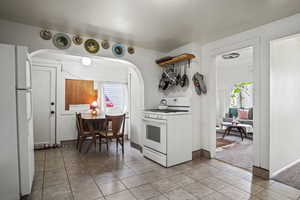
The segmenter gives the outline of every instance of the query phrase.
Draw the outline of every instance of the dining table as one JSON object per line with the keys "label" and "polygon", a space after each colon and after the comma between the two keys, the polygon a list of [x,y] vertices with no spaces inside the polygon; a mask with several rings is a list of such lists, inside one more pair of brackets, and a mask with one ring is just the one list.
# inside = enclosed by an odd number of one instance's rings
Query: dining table
{"label": "dining table", "polygon": [[88,152],[93,144],[96,146],[97,142],[97,137],[100,133],[100,131],[103,131],[105,127],[104,126],[105,119],[105,114],[101,114],[93,115],[90,113],[84,113],[81,115],[81,119],[82,117],[84,127],[91,133],[92,137],[92,139],[88,147],[87,152]]}

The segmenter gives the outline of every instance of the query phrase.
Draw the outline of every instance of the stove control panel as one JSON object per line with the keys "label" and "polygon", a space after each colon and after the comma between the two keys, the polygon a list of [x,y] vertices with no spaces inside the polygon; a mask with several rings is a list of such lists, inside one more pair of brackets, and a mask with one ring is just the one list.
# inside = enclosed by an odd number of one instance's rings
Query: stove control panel
{"label": "stove control panel", "polygon": [[166,116],[164,116],[157,114],[144,114],[145,119],[146,118],[157,119],[166,119]]}

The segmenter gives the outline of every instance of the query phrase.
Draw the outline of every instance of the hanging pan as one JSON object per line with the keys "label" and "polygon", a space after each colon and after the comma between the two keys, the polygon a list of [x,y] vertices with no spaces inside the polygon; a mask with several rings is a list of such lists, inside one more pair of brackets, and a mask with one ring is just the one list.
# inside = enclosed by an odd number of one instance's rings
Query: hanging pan
{"label": "hanging pan", "polygon": [[162,76],[159,82],[159,89],[164,90],[165,90],[169,87],[169,83],[166,72],[164,71],[162,74]]}
{"label": "hanging pan", "polygon": [[179,85],[181,81],[181,71],[180,64],[179,64],[176,69],[177,76],[176,77],[176,85]]}
{"label": "hanging pan", "polygon": [[[187,66],[185,63],[184,68],[184,73],[182,77],[181,78],[180,86],[183,87],[187,86],[189,81],[186,71]],[[188,63],[187,63],[190,68],[190,60],[188,60]]]}

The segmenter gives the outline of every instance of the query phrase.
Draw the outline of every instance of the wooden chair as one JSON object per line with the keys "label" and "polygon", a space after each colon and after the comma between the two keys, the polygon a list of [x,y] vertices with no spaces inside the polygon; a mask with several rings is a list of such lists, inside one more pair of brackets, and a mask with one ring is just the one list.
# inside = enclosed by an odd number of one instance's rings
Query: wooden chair
{"label": "wooden chair", "polygon": [[81,124],[80,126],[81,113],[76,113],[76,121],[77,135],[77,141],[76,148],[78,149],[79,148],[80,134],[80,130]]}
{"label": "wooden chair", "polygon": [[[94,140],[94,142],[92,140],[91,144],[92,144],[92,141],[96,146],[96,137],[98,137],[99,133],[95,132],[90,132],[92,131],[87,130],[84,128],[83,119],[81,117],[81,113],[76,113],[76,124],[78,133],[77,140],[77,150],[79,147],[79,152],[81,152],[82,146],[85,140],[90,139]],[[89,151],[91,145],[89,145],[87,151]]]}
{"label": "wooden chair", "polygon": [[105,130],[100,132],[99,143],[100,141],[100,152],[101,150],[102,139],[105,139],[105,143],[107,147],[107,151],[109,151],[109,141],[113,139],[116,139],[116,150],[118,153],[118,145],[119,143],[122,147],[122,154],[124,154],[124,138],[125,122],[125,118],[126,114],[122,114],[124,115],[112,116],[106,115],[105,127],[104,128]]}

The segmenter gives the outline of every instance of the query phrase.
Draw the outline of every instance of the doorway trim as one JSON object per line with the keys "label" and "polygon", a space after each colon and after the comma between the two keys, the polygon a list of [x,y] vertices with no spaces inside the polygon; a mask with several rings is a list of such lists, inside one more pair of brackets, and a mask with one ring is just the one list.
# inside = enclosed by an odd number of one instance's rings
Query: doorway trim
{"label": "doorway trim", "polygon": [[51,83],[53,80],[54,88],[54,98],[55,104],[52,108],[51,111],[52,109],[55,113],[54,114],[54,121],[55,122],[51,121],[51,127],[54,126],[54,132],[51,131],[50,140],[50,146],[54,146],[57,145],[57,74],[58,76],[57,70],[57,66],[51,65],[53,64],[48,64],[36,62],[32,62],[32,68],[40,68],[40,70],[47,70],[46,68],[53,70],[54,74],[55,74],[53,78],[51,75]]}
{"label": "doorway trim", "polygon": [[[144,109],[144,95],[145,97],[144,88],[144,80],[141,72],[137,65],[130,61],[113,57],[98,56],[94,55],[89,55],[90,58],[99,59],[105,59],[109,60],[122,62],[128,64],[128,66],[137,76],[139,84],[139,88],[140,94],[138,98],[140,103],[139,107],[136,112],[136,114],[137,118],[141,120],[140,121],[139,125],[135,128],[136,133],[135,135],[131,134],[131,138],[133,143],[138,146],[140,146],[137,148],[142,148],[142,143],[143,139],[141,134],[143,124],[142,123],[142,112]],[[82,55],[78,53],[74,53],[57,50],[47,49],[41,49],[36,51],[35,51],[30,54],[31,57],[38,56],[38,54],[43,53],[47,53],[64,54],[67,56],[77,56],[82,57]],[[62,81],[62,73],[60,73],[62,69],[62,67],[60,63],[55,61],[51,61],[43,59],[38,59],[38,61],[36,62],[46,63],[45,66],[49,64],[55,66],[57,69],[57,76],[58,84],[62,84],[58,81]],[[62,139],[61,138],[60,122],[60,120],[57,120],[57,140],[58,144]],[[57,88],[57,98],[59,98],[59,94],[61,94],[61,89]],[[57,105],[58,110],[57,114],[60,114],[61,109],[60,108],[61,105]],[[130,116],[131,118],[131,125],[129,126],[132,126],[134,120],[132,120],[132,116]],[[136,122],[136,120],[134,124],[138,124]],[[132,127],[130,130],[133,131]],[[59,118],[59,116],[56,117]]]}
{"label": "doorway trim", "polygon": [[209,137],[209,148],[211,153],[211,157],[215,159],[216,153],[216,92],[216,74],[217,72],[216,57],[221,54],[248,47],[253,47],[253,63],[254,77],[253,81],[254,87],[254,102],[253,109],[254,119],[253,124],[254,128],[253,139],[253,153],[254,157],[253,164],[255,166],[261,166],[261,157],[262,159],[261,145],[262,135],[260,134],[261,130],[260,121],[261,112],[260,105],[261,107],[260,96],[260,88],[261,84],[260,73],[260,38],[258,37],[253,38],[235,43],[228,44],[224,44],[220,46],[209,51],[207,58],[209,58],[207,62],[210,67],[209,74],[210,79],[209,82],[211,92],[209,96],[209,102],[211,111],[208,115]]}

